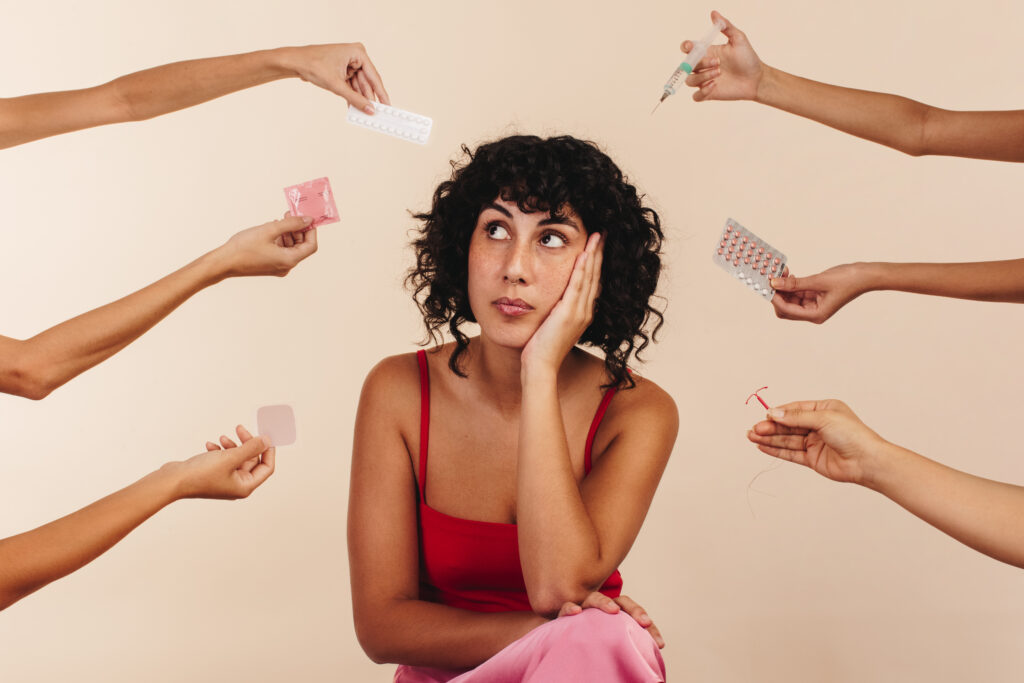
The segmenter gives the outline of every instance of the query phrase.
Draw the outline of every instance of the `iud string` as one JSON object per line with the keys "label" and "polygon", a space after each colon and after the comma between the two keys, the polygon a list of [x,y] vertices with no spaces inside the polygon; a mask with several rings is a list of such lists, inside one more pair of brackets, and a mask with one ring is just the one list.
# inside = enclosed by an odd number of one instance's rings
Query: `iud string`
{"label": "iud string", "polygon": [[[773,465],[763,470],[753,477],[749,483],[746,494],[748,506],[751,512],[752,517],[756,518],[750,498],[750,492],[754,484],[759,477],[767,472],[775,469],[782,465],[782,461],[776,461]],[[758,393],[769,388],[765,386],[760,388],[748,396],[744,404],[749,405],[750,398],[756,398],[765,409],[769,411],[770,407]],[[768,492],[755,489],[755,491],[764,495],[774,496]]]}

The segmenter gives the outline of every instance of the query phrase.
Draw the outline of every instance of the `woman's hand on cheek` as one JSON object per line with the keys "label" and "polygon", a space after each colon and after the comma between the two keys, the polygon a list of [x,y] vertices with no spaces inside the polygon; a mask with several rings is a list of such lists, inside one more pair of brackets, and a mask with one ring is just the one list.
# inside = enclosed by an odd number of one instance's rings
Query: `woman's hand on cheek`
{"label": "woman's hand on cheek", "polygon": [[521,357],[524,378],[528,372],[547,372],[556,373],[562,361],[579,340],[593,319],[595,303],[600,290],[600,276],[603,253],[603,238],[599,232],[589,235],[584,251],[578,255],[568,283],[560,299],[523,349]]}

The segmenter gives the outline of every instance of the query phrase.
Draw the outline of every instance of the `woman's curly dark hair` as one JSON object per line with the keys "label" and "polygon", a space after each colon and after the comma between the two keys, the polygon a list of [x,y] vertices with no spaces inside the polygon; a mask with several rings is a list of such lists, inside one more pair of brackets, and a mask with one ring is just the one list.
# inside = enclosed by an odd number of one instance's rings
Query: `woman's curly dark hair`
{"label": "woman's curly dark hair", "polygon": [[[482,209],[497,198],[516,203],[522,212],[549,211],[554,215],[570,206],[590,232],[599,231],[605,235],[601,288],[592,321],[579,342],[602,348],[612,386],[635,385],[626,368],[630,356],[644,350],[664,322],[661,312],[649,305],[659,279],[663,235],[656,211],[643,205],[635,187],[627,182],[617,165],[593,143],[566,136],[544,139],[534,136],[512,136],[479,146],[474,153],[465,144],[461,147],[469,162],[452,161],[452,179],[442,182],[434,193],[430,211],[413,215],[423,223],[415,240],[416,264],[405,279],[423,316],[429,338],[441,342],[440,328],[446,324],[456,345],[448,363],[453,372],[464,377],[458,359],[468,346],[468,338],[459,328],[463,322],[476,322],[470,306],[468,288],[468,257],[470,240]],[[651,317],[658,319],[649,335],[646,328]]]}

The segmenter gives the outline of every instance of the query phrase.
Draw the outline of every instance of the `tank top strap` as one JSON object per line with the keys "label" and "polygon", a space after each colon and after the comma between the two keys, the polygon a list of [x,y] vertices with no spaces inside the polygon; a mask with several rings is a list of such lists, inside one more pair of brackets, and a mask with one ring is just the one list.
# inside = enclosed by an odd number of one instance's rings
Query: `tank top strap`
{"label": "tank top strap", "polygon": [[420,436],[419,461],[419,485],[420,501],[422,505],[426,503],[425,494],[429,430],[430,396],[429,377],[426,353],[423,349],[417,351],[417,358],[419,367],[421,399]]}
{"label": "tank top strap", "polygon": [[617,387],[614,386],[607,389],[600,403],[590,427],[585,446],[584,461],[584,468],[585,476],[591,471],[592,465],[592,450],[594,438],[606,412],[611,400],[617,391]]}

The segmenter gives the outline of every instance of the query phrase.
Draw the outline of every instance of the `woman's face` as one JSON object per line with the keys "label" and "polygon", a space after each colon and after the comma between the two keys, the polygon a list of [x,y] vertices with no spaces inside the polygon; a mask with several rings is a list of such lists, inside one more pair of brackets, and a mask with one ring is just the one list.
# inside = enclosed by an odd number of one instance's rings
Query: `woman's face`
{"label": "woman's face", "polygon": [[585,248],[588,234],[581,220],[570,207],[564,207],[562,218],[552,218],[549,212],[522,213],[516,203],[497,198],[480,213],[470,242],[468,262],[468,289],[471,308],[484,336],[502,346],[523,348],[562,296],[570,277],[576,258]]}

